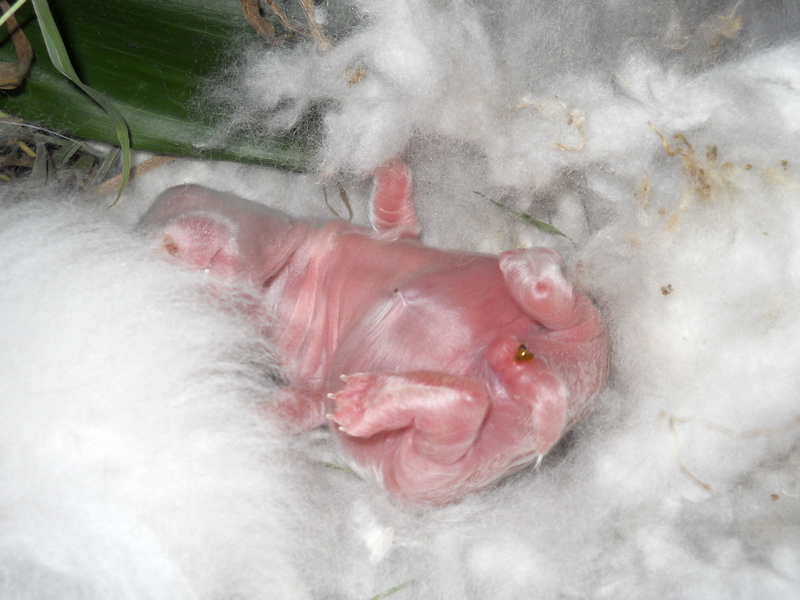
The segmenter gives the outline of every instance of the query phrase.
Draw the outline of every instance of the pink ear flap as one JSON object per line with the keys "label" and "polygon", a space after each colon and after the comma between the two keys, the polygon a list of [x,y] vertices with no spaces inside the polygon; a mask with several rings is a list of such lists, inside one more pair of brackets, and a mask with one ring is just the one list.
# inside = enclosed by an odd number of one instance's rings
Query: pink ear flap
{"label": "pink ear flap", "polygon": [[374,176],[374,187],[370,212],[370,221],[374,229],[378,232],[396,238],[404,237],[409,238],[418,238],[420,230],[411,197],[412,187],[412,177],[410,171],[403,161],[399,159],[394,159],[386,163],[377,169]]}

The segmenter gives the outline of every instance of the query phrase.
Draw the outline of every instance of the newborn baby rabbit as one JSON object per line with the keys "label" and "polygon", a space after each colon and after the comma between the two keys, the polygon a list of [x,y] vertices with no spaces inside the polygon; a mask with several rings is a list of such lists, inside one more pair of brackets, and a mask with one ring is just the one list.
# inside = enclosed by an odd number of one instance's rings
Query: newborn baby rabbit
{"label": "newborn baby rabbit", "polygon": [[390,162],[376,172],[370,218],[374,231],[340,221],[321,223],[304,221],[234,196],[189,184],[165,191],[140,221],[160,250],[192,268],[203,269],[220,279],[245,281],[257,288],[260,300],[257,315],[283,358],[288,381],[287,398],[276,409],[294,427],[312,428],[328,422],[355,470],[376,480],[393,494],[410,503],[445,503],[481,488],[541,457],[589,410],[606,380],[609,356],[606,324],[592,302],[564,279],[559,253],[543,248],[510,250],[496,256],[446,251],[425,247],[418,240],[418,226],[411,198],[411,174],[401,161]]}

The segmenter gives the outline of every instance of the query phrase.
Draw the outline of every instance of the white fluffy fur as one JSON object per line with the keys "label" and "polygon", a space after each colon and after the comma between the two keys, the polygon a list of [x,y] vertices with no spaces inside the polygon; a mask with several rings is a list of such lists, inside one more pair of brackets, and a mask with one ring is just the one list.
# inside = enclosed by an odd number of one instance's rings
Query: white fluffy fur
{"label": "white fluffy fur", "polygon": [[265,588],[290,598],[305,598],[304,587],[285,553],[295,522],[293,488],[287,477],[288,446],[282,449],[274,426],[256,411],[257,402],[269,397],[270,381],[262,371],[267,349],[245,322],[222,308],[190,274],[175,271],[150,255],[142,239],[123,232],[95,214],[65,203],[27,201],[3,207],[0,221],[0,327],[3,333],[0,385],[0,593],[3,598],[189,598],[256,597]]}
{"label": "white fluffy fur", "polygon": [[[337,186],[347,189],[358,221],[365,223],[368,182],[358,177],[399,152],[411,163],[426,242],[492,252],[519,245],[550,244],[565,253],[571,277],[593,295],[609,319],[615,364],[602,407],[540,465],[457,505],[419,513],[395,505],[372,486],[323,463],[340,461],[321,432],[288,440],[251,410],[254,397],[268,397],[259,373],[271,364],[245,325],[201,291],[201,281],[147,258],[140,241],[117,231],[87,210],[23,203],[0,212],[0,327],[8,343],[0,363],[0,479],[0,581],[18,597],[269,597],[369,598],[404,584],[392,598],[800,598],[800,311],[800,39],[800,10],[793,2],[423,2],[419,0],[362,0],[351,2],[353,29],[324,54],[307,43],[273,51],[249,50],[243,77],[229,82],[230,129],[258,127],[267,132],[291,126],[308,106],[321,102],[325,130],[317,153],[329,202],[341,212]],[[313,218],[329,215],[317,176],[198,162],[170,166],[139,182],[113,214],[129,225],[164,186],[184,182],[204,183]],[[550,221],[573,240],[548,235],[503,213],[474,190]],[[364,77],[352,86],[345,78],[350,68],[365,68]]]}

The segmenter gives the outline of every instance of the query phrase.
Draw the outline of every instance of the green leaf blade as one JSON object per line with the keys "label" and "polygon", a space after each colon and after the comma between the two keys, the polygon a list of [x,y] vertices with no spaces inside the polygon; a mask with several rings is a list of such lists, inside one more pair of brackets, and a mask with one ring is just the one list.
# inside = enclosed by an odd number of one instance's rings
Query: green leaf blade
{"label": "green leaf blade", "polygon": [[555,227],[528,214],[511,208],[501,203],[496,201],[482,193],[477,191],[472,192],[492,202],[497,207],[510,214],[516,218],[534,226],[542,231],[564,237],[574,245],[574,242],[564,233]]}
{"label": "green leaf blade", "polygon": [[[313,127],[302,134],[267,140],[243,136],[217,144],[217,127],[212,117],[197,110],[198,99],[209,79],[222,70],[231,56],[227,48],[256,38],[241,14],[239,1],[221,2],[217,0],[89,0],[50,0],[49,4],[56,25],[61,33],[75,71],[83,84],[90,87],[114,105],[128,125],[131,148],[164,154],[263,163],[291,170],[306,170],[312,161],[312,141],[318,133]],[[24,7],[17,15],[38,56],[33,70],[21,93],[0,94],[0,110],[72,137],[119,144],[119,133],[99,106],[68,81],[43,57],[48,50],[38,22],[30,8]],[[13,49],[8,41],[0,48],[0,55],[13,61]]]}

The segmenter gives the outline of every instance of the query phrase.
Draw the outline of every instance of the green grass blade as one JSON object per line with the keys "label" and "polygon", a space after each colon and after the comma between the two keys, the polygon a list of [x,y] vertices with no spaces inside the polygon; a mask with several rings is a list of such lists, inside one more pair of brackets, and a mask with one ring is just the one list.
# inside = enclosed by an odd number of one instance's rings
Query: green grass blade
{"label": "green grass blade", "polygon": [[413,580],[408,581],[393,587],[392,588],[373,597],[369,600],[383,600],[407,587],[408,586],[416,582]]}
{"label": "green grass blade", "polygon": [[67,51],[46,0],[31,0],[41,29],[48,54],[54,66],[65,76],[102,108],[112,121],[123,156],[123,168],[121,184],[117,197],[121,194],[127,184],[130,174],[130,138],[127,126],[123,117],[117,108],[101,94],[90,87],[84,84],[71,64]]}
{"label": "green grass blade", "polygon": [[10,7],[11,8],[0,17],[0,26],[4,25],[8,19],[16,13],[18,9],[22,7],[22,5],[28,0],[18,0],[15,4]]}
{"label": "green grass blade", "polygon": [[57,169],[65,165],[75,154],[78,150],[82,149],[84,145],[82,142],[66,140],[53,140],[60,146],[58,151],[53,156],[53,161]]}
{"label": "green grass blade", "polygon": [[[202,90],[220,73],[228,70],[243,45],[262,42],[244,19],[239,0],[47,0],[72,66],[81,82],[114,104],[127,124],[132,148],[155,153],[261,163],[292,170],[307,170],[312,161],[314,143],[320,134],[321,122],[311,116],[295,131],[267,139],[246,132],[219,142],[215,112],[201,109]],[[22,89],[0,94],[0,111],[74,138],[120,144],[117,134],[103,110],[43,57],[50,50],[44,36],[44,22],[37,19],[30,2],[18,11],[17,18],[38,57]],[[14,61],[15,57],[7,32],[0,30],[0,60]]]}
{"label": "green grass blade", "polygon": [[29,181],[36,186],[44,186],[47,182],[52,170],[46,147],[44,141],[37,141],[36,146],[36,155],[30,177]]}
{"label": "green grass blade", "polygon": [[96,178],[98,182],[105,180],[109,173],[113,165],[116,161],[119,155],[119,148],[113,148],[104,159],[99,168]]}
{"label": "green grass blade", "polygon": [[534,226],[542,231],[562,236],[572,242],[572,240],[565,234],[553,226],[526,213],[518,211],[496,201],[482,193],[474,190],[474,193],[488,200],[501,209],[519,219]]}

